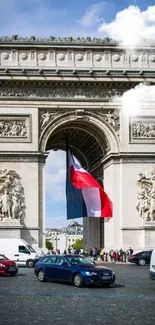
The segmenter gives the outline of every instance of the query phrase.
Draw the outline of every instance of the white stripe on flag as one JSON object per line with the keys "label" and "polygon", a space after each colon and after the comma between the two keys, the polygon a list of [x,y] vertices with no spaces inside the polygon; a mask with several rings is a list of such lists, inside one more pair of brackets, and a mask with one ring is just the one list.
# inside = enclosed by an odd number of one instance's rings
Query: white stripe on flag
{"label": "white stripe on flag", "polygon": [[83,199],[84,199],[87,211],[87,216],[90,217],[101,217],[101,205],[100,192],[98,188],[84,188],[82,189]]}

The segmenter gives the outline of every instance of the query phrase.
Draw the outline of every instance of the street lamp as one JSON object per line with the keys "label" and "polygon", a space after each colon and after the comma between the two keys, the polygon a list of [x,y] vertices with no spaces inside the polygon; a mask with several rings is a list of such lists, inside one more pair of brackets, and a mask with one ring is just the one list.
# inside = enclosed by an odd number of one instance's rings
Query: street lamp
{"label": "street lamp", "polygon": [[54,239],[56,242],[56,251],[57,249],[57,244],[60,239],[56,236]]}

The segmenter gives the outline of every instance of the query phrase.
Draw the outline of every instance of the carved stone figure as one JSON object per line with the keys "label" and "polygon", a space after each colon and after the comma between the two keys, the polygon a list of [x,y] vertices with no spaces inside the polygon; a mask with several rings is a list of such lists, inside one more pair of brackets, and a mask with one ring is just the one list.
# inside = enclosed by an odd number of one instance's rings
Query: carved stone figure
{"label": "carved stone figure", "polygon": [[11,213],[12,199],[8,192],[8,190],[5,190],[3,195],[1,196],[2,208],[2,215],[3,213],[4,217],[9,217],[7,218],[11,219]]}
{"label": "carved stone figure", "polygon": [[42,130],[50,121],[51,119],[52,121],[54,117],[60,113],[58,112],[52,112],[46,111],[42,111],[40,114],[40,126]]}
{"label": "carved stone figure", "polygon": [[45,125],[48,124],[48,123],[50,119],[51,114],[49,112],[45,112],[47,113],[42,114],[41,119],[42,117],[41,128],[44,128]]}
{"label": "carved stone figure", "polygon": [[0,121],[0,137],[27,137],[27,128],[25,124],[25,121],[17,120],[13,120],[5,118],[1,118]]}
{"label": "carved stone figure", "polygon": [[137,122],[132,124],[132,138],[155,138],[155,124],[150,123],[146,121],[146,122],[137,121]]}
{"label": "carved stone figure", "polygon": [[110,110],[104,113],[101,113],[102,117],[103,115],[105,119],[108,123],[108,124],[112,126],[116,132],[118,132],[120,127],[119,118],[119,116],[112,110]]}
{"label": "carved stone figure", "polygon": [[23,189],[21,184],[19,175],[14,171],[12,170],[0,170],[0,220],[2,221],[10,219],[17,219],[21,220],[22,217],[24,212],[25,207],[24,202],[25,199],[23,193]]}
{"label": "carved stone figure", "polygon": [[137,184],[138,188],[138,192],[137,201],[136,207],[143,222],[155,221],[155,172],[151,172],[151,173],[142,174],[142,173],[139,174]]}

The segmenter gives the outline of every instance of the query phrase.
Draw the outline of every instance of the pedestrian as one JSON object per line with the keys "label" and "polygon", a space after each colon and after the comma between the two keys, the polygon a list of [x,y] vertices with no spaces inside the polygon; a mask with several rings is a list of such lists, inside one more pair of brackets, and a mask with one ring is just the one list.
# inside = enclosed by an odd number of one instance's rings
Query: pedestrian
{"label": "pedestrian", "polygon": [[119,252],[120,259],[118,260],[121,262],[123,262],[123,258],[124,254],[122,247]]}
{"label": "pedestrian", "polygon": [[98,253],[97,248],[95,248],[93,249],[93,253],[94,261],[98,260],[97,259],[97,257]]}
{"label": "pedestrian", "polygon": [[101,248],[100,255],[102,261],[104,261],[104,255],[105,253],[104,248]]}
{"label": "pedestrian", "polygon": [[134,251],[133,250],[130,246],[129,248],[129,255],[132,255]]}

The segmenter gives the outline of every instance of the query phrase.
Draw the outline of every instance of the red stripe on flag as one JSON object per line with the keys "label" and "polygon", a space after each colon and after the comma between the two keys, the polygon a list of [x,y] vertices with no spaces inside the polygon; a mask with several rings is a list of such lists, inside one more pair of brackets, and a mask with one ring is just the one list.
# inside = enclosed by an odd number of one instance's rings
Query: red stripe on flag
{"label": "red stripe on flag", "polygon": [[92,175],[87,172],[81,172],[74,169],[73,165],[71,165],[70,168],[70,173],[71,181],[74,186],[79,189],[86,188],[99,188],[100,193],[101,205],[101,217],[108,217],[108,218],[112,217],[112,203],[108,197],[108,196],[104,191],[98,182],[94,179]]}

